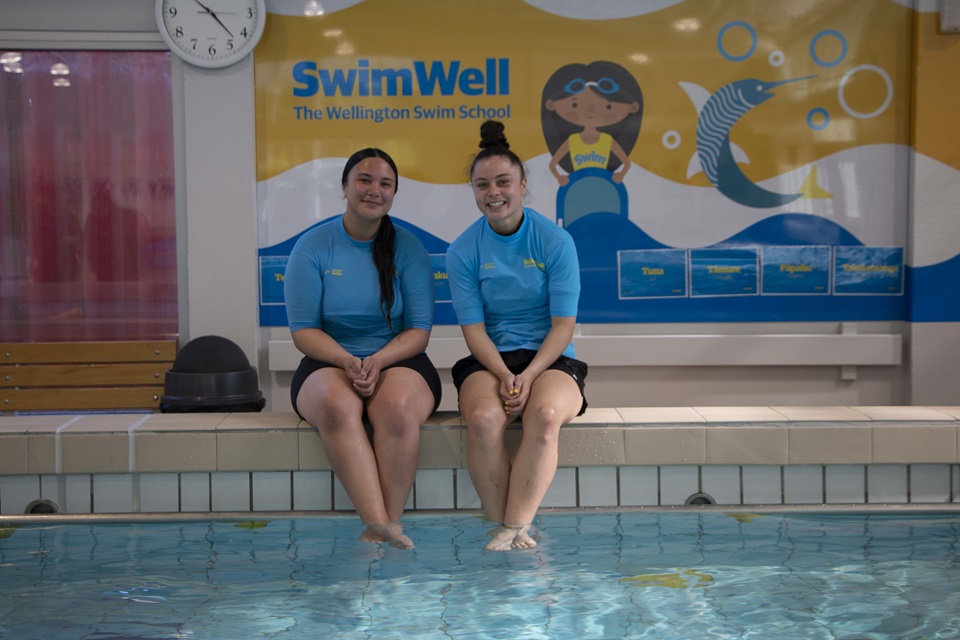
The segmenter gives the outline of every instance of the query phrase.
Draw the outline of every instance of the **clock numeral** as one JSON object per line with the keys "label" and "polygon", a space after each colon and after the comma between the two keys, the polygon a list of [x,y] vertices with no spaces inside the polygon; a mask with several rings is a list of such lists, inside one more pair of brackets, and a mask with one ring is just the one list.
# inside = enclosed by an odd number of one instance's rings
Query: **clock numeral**
{"label": "clock numeral", "polygon": [[253,18],[254,14],[253,11],[253,7],[248,7],[247,10],[247,18],[249,19]]}
{"label": "clock numeral", "polygon": [[228,39],[227,42],[227,46],[228,50],[233,50],[234,48],[233,41],[232,39]]}
{"label": "clock numeral", "polygon": [[216,55],[216,49],[214,45],[210,45],[210,47],[208,49],[208,53],[212,56]]}
{"label": "clock numeral", "polygon": [[182,27],[177,26],[175,30],[175,33],[178,38],[183,37],[184,33]]}
{"label": "clock numeral", "polygon": [[240,31],[240,35],[244,38],[247,38],[248,36],[247,28],[245,27]]}
{"label": "clock numeral", "polygon": [[191,38],[190,41],[192,45],[191,49],[196,50],[197,44],[198,44],[198,40],[195,38]]}
{"label": "clock numeral", "polygon": [[172,6],[170,7],[169,7],[167,11],[168,15],[172,18],[177,16],[178,11],[176,7]]}

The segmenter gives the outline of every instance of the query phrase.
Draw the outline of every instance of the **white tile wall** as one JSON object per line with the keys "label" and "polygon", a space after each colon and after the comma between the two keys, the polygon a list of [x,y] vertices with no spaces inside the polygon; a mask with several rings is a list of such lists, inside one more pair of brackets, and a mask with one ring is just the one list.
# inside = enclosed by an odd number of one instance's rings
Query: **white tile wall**
{"label": "white tile wall", "polygon": [[741,504],[741,471],[739,466],[733,465],[708,465],[701,467],[701,492],[705,493],[712,497],[716,504],[725,504],[736,505]]}
{"label": "white tile wall", "polygon": [[92,510],[96,513],[134,513],[139,511],[139,494],[135,492],[136,476],[128,474],[99,474],[92,476],[93,496]]}
{"label": "white tile wall", "polygon": [[468,469],[456,469],[455,482],[456,480],[456,509],[481,509],[481,503],[478,495],[472,483]]}
{"label": "white tile wall", "polygon": [[775,465],[747,465],[742,467],[743,503],[756,505],[769,504],[781,504],[783,500],[781,476],[782,467]]}
{"label": "white tile wall", "polygon": [[250,511],[251,507],[250,482],[250,472],[216,472],[210,474],[211,504],[211,509],[216,512],[223,511],[235,511],[239,512]]}
{"label": "white tile wall", "polygon": [[294,511],[325,511],[332,510],[333,474],[329,471],[298,471],[293,473]]}
{"label": "white tile wall", "polygon": [[63,496],[65,493],[65,480],[62,476],[50,475],[45,475],[40,477],[41,485],[41,491],[40,498],[51,501],[57,506],[58,510],[62,512]]}
{"label": "white tile wall", "polygon": [[22,515],[30,502],[39,498],[40,494],[40,482],[38,476],[1,476],[0,481],[0,515]]}
{"label": "white tile wall", "polygon": [[65,485],[64,504],[61,505],[66,513],[79,514],[92,513],[91,496],[91,476],[87,475],[67,475],[65,478]]}
{"label": "white tile wall", "polygon": [[576,468],[559,468],[557,471],[553,481],[544,498],[541,505],[545,507],[577,507],[577,487]]}
{"label": "white tile wall", "polygon": [[211,489],[210,482],[210,473],[204,472],[196,473],[180,473],[180,511],[185,512],[206,512],[211,510],[210,493]]}
{"label": "white tile wall", "polygon": [[824,500],[824,489],[823,482],[824,470],[821,465],[790,465],[783,468],[783,492],[785,504],[822,504]]}
{"label": "white tile wall", "polygon": [[867,466],[867,484],[868,490],[867,499],[869,503],[908,503],[908,484],[907,480],[908,472],[907,465],[882,464]]}
{"label": "white tile wall", "polygon": [[611,466],[605,467],[580,467],[578,476],[579,502],[578,507],[618,507],[617,474],[617,467]]}
{"label": "white tile wall", "polygon": [[660,467],[660,505],[684,505],[690,496],[700,492],[699,467],[691,465],[673,465]]}
{"label": "white tile wall", "polygon": [[414,492],[416,509],[455,509],[454,469],[422,469],[417,471]]}
{"label": "white tile wall", "polygon": [[837,504],[846,503],[863,504],[865,499],[865,465],[825,465],[825,478],[826,486],[825,491],[827,504]]}
{"label": "white tile wall", "polygon": [[[333,510],[340,511],[350,511],[354,510],[354,506],[341,482],[334,475],[333,506]],[[405,505],[405,510],[410,510],[414,509],[414,491],[412,491]]]}
{"label": "white tile wall", "polygon": [[140,511],[146,513],[174,513],[179,512],[179,475],[175,473],[155,473],[151,474],[140,474],[139,482],[140,494]]}
{"label": "white tile wall", "polygon": [[916,503],[946,503],[950,501],[950,490],[951,466],[944,464],[919,464],[909,466],[910,488],[910,501]]}
{"label": "white tile wall", "polygon": [[960,467],[956,466],[951,466],[951,478],[950,482],[951,486],[951,493],[953,502],[960,502]]}
{"label": "white tile wall", "polygon": [[620,482],[620,506],[655,506],[659,504],[659,471],[657,466],[625,466],[620,468],[619,478]]}
{"label": "white tile wall", "polygon": [[[943,503],[957,500],[960,466],[947,464],[877,465],[686,465],[559,468],[541,506],[558,508],[587,507],[680,506],[693,494],[708,493],[718,505],[795,504],[821,504]],[[39,497],[53,501],[63,514],[142,512],[146,513],[268,511],[352,511],[353,505],[331,471],[281,472],[170,473],[22,476],[0,476],[0,514],[21,515],[28,504]],[[416,483],[406,509],[480,509],[480,502],[466,469],[422,469],[417,472]]]}
{"label": "white tile wall", "polygon": [[293,508],[291,471],[275,471],[273,472],[252,472],[252,510],[257,511],[288,511]]}

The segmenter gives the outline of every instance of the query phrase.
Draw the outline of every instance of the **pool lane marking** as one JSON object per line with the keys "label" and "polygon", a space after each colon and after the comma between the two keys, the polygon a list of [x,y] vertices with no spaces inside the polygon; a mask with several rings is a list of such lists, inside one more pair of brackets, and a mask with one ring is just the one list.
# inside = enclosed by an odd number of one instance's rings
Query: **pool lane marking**
{"label": "pool lane marking", "polygon": [[80,420],[82,416],[75,416],[61,425],[55,430],[55,471],[57,475],[62,475],[62,457],[61,436],[61,432],[71,425]]}
{"label": "pool lane marking", "polygon": [[135,441],[134,434],[137,428],[150,418],[152,414],[147,414],[137,421],[128,427],[129,446],[128,453],[128,472],[132,474],[135,472]]}

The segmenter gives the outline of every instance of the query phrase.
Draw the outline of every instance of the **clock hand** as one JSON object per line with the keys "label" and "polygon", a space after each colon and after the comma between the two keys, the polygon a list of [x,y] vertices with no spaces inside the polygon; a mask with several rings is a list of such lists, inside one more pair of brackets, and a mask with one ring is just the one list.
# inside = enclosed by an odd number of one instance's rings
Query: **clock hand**
{"label": "clock hand", "polygon": [[211,11],[210,10],[210,14],[218,24],[222,27],[223,27],[226,32],[232,37],[234,37],[232,33],[224,24],[219,18],[215,12]]}
{"label": "clock hand", "polygon": [[218,17],[217,14],[208,7],[198,0],[194,0],[197,4],[219,24],[231,37],[235,37],[232,33],[224,24]]}

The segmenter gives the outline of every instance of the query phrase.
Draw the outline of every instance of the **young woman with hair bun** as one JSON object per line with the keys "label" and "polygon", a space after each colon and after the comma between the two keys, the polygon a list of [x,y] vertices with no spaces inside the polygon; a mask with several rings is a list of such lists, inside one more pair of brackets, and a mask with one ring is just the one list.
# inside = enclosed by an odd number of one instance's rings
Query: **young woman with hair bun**
{"label": "young woman with hair bun", "polygon": [[[483,214],[450,245],[446,259],[454,309],[470,354],[456,363],[451,373],[459,395],[459,407],[468,429],[468,468],[486,516],[496,524],[485,548],[498,551],[529,548],[537,544],[530,526],[554,476],[558,461],[558,443],[560,428],[588,407],[583,392],[588,365],[576,359],[572,341],[580,291],[579,268],[575,245],[570,235],[552,221],[521,203],[528,183],[521,159],[511,150],[501,122],[488,120],[481,127],[480,151],[471,163],[470,182],[478,209]],[[504,443],[506,428],[518,417],[522,424],[522,441],[512,461]]]}

